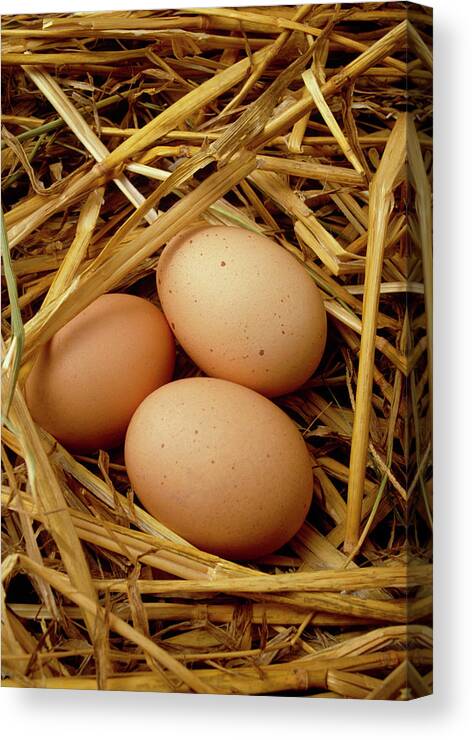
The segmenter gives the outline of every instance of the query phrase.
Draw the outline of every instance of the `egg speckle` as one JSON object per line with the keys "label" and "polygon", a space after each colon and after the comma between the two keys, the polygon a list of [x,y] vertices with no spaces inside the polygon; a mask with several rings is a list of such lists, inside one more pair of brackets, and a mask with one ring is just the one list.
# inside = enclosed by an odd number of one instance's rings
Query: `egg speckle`
{"label": "egg speckle", "polygon": [[252,390],[225,380],[199,377],[179,380],[161,387],[146,398],[137,409],[130,423],[125,440],[125,460],[130,481],[143,506],[161,522],[202,550],[233,559],[253,558],[275,551],[296,533],[305,519],[312,499],[312,474],[310,457],[303,439],[292,420],[272,402]]}
{"label": "egg speckle", "polygon": [[300,262],[271,239],[244,229],[222,226],[204,227],[198,226],[175,237],[168,243],[159,260],[157,284],[162,306],[181,345],[198,366],[208,375],[233,381],[249,387],[269,397],[277,396],[297,389],[312,375],[321,360],[326,340],[326,314],[320,292]]}
{"label": "egg speckle", "polygon": [[147,395],[172,378],[175,359],[175,345],[172,333],[162,312],[150,302],[133,295],[123,294],[106,294],[94,301],[62,328],[40,350],[25,387],[26,400],[34,420],[72,451],[87,452],[116,446],[124,440],[127,426],[135,410]]}

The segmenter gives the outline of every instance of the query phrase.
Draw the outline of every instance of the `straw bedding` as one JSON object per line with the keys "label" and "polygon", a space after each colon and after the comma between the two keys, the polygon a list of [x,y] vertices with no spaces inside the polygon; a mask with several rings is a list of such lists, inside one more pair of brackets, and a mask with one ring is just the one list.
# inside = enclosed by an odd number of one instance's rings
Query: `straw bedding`
{"label": "straw bedding", "polygon": [[[432,310],[431,201],[432,127],[431,10],[397,2],[227,9],[4,16],[2,44],[3,336],[2,538],[2,685],[406,700],[432,692],[431,572],[432,540],[431,394]],[[265,233],[296,256],[322,291],[329,318],[329,342],[321,367],[303,389],[276,401],[294,420],[305,438],[313,460],[314,500],[305,525],[282,551],[255,562],[231,563],[195,549],[144,511],[130,489],[121,450],[74,457],[32,422],[21,390],[39,347],[92,300],[108,290],[130,291],[156,302],[154,272],[162,246],[187,224],[199,222],[242,226]],[[177,377],[197,374],[197,368],[179,351]]]}

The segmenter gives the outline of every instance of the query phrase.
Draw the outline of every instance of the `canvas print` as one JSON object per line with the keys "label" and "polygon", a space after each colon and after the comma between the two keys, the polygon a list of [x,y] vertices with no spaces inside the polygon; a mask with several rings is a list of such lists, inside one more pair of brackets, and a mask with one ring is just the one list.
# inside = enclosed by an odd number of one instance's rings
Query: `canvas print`
{"label": "canvas print", "polygon": [[2,687],[11,687],[406,701],[433,691],[432,638],[432,10],[402,1],[101,12],[67,11],[40,15],[10,14],[2,17]]}

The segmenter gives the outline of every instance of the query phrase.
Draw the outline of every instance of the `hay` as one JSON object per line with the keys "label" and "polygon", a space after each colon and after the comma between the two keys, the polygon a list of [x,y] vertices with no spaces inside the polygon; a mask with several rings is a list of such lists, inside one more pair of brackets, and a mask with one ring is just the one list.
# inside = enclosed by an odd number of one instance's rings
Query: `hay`
{"label": "hay", "polygon": [[[431,131],[432,62],[430,9],[395,2],[356,5],[138,11],[3,17],[2,191],[5,215],[3,232],[2,497],[2,673],[4,686],[254,694],[404,700],[432,692],[432,471],[431,452],[432,324]],[[200,551],[155,520],[134,501],[120,450],[89,457],[73,456],[32,422],[21,390],[39,347],[90,302],[107,290],[129,290],[157,302],[153,272],[165,242],[185,226],[198,221],[242,226],[268,235],[296,256],[321,290],[329,318],[329,342],[321,367],[303,389],[276,401],[298,424],[313,458],[314,504],[300,532],[278,553],[249,563],[234,563]],[[182,378],[198,371],[180,351],[177,372]]]}

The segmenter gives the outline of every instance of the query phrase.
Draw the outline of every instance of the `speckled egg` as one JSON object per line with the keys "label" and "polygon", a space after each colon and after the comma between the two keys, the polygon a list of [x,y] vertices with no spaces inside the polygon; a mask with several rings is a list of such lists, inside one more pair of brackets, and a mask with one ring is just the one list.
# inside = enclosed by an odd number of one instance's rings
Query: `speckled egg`
{"label": "speckled egg", "polygon": [[125,440],[125,461],[130,481],[143,506],[162,523],[202,550],[235,560],[254,558],[275,551],[292,537],[302,525],[311,504],[313,483],[310,457],[303,439],[293,421],[271,401],[250,389],[226,380],[198,377],[175,381],[160,388],[146,398],[137,409],[130,423]]}
{"label": "speckled egg", "polygon": [[172,378],[175,359],[175,345],[172,333],[162,312],[150,302],[134,295],[116,293],[101,296],[57,332],[51,340],[42,347],[25,386],[26,400],[34,420],[72,451],[85,452],[113,447],[123,442],[128,424],[135,410],[147,395]]}
{"label": "speckled egg", "polygon": [[162,253],[157,269],[157,282],[160,301],[174,333],[186,352],[207,375],[237,382],[270,397],[294,391],[310,378],[320,362],[326,342],[327,323],[323,300],[317,287],[301,263],[286,250],[267,237],[245,229],[220,226],[198,226],[185,231],[171,240]]}

